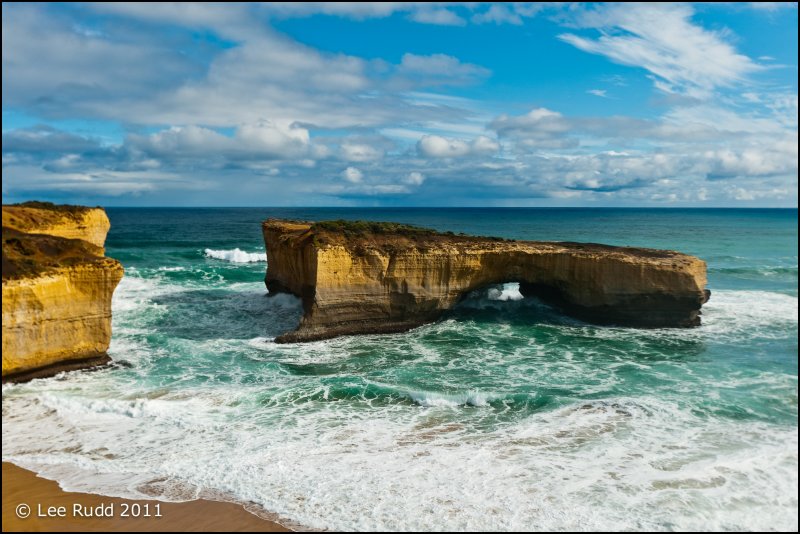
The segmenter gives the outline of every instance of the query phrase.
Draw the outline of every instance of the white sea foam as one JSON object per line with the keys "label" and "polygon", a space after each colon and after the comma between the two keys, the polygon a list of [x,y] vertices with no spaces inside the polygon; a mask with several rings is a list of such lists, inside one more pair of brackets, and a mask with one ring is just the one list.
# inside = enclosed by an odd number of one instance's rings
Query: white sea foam
{"label": "white sea foam", "polygon": [[467,406],[482,407],[488,404],[489,399],[485,394],[477,393],[456,394],[452,395],[429,392],[412,391],[408,394],[415,402],[424,407],[438,407],[443,406],[452,407]]}
{"label": "white sea foam", "polygon": [[777,292],[757,291],[741,291],[722,290],[713,292],[711,298],[703,307],[703,323],[710,330],[746,330],[770,325],[774,326],[783,325],[796,327],[798,320],[798,297]]}
{"label": "white sea foam", "polygon": [[519,292],[519,283],[508,283],[499,288],[489,288],[487,296],[489,300],[506,301],[512,300],[511,301],[521,300],[525,297]]}
{"label": "white sea foam", "polygon": [[518,283],[505,283],[479,289],[473,291],[468,294],[465,299],[460,302],[458,306],[463,308],[480,309],[507,309],[509,304],[520,304],[524,297],[520,292]]}
{"label": "white sea foam", "polygon": [[[269,425],[280,432],[264,432],[263,406],[248,417],[232,419],[233,405],[246,397],[239,392],[225,398],[212,398],[198,388],[189,400],[140,397],[130,401],[70,400],[68,391],[36,395],[37,402],[10,402],[3,431],[3,457],[56,478],[68,490],[102,491],[119,496],[142,497],[142,487],[163,478],[196,491],[172,497],[181,500],[214,491],[235,495],[311,527],[364,530],[506,530],[695,529],[796,530],[797,432],[760,423],[704,419],[663,400],[621,398],[587,402],[533,415],[514,426],[469,431],[469,418],[449,419],[436,409],[452,409],[451,403],[433,404],[422,411],[373,408],[366,418],[336,407],[311,413],[299,406],[286,405]],[[63,428],[80,428],[80,432],[64,432]],[[332,483],[343,490],[329,491]]]}
{"label": "white sea foam", "polygon": [[246,252],[238,248],[230,250],[215,250],[206,248],[204,251],[205,256],[210,258],[227,261],[235,263],[245,263],[266,262],[266,253],[254,253]]}
{"label": "white sea foam", "polygon": [[[501,356],[510,373],[536,390],[567,383],[591,399],[523,413],[498,424],[495,400],[504,398],[476,387],[454,393],[398,387],[386,382],[352,381],[409,403],[380,398],[364,407],[328,394],[371,339],[352,337],[309,344],[275,345],[266,334],[219,339],[178,339],[157,355],[141,334],[166,311],[165,298],[186,290],[161,278],[146,279],[126,275],[115,294],[113,357],[145,365],[158,358],[185,366],[185,375],[140,382],[104,371],[3,387],[3,457],[59,481],[65,489],[131,497],[149,496],[156,486],[167,501],[221,493],[254,503],[309,527],[354,530],[797,530],[798,444],[797,425],[768,423],[756,418],[718,417],[694,410],[693,398],[680,394],[670,400],[655,395],[598,397],[620,380],[617,369],[631,364],[646,370],[650,362],[632,362],[626,353],[585,375],[593,348],[585,343],[556,360],[547,339],[523,339],[507,325],[484,326],[450,319],[409,333],[379,338],[384,355],[375,358],[377,368],[394,353],[424,364],[489,366]],[[703,328],[642,331],[595,328],[585,331],[598,341],[634,337],[648,343],[661,336],[682,340],[718,341],[751,335],[786,336],[797,326],[797,297],[768,292],[716,291],[705,308]],[[259,319],[297,308],[296,298],[259,299],[253,283],[253,295],[233,295],[230,305],[257,329]],[[236,355],[247,352],[257,356],[259,375],[243,383],[214,382],[218,375],[239,372]],[[315,386],[302,386],[304,378],[287,374],[277,363],[330,366]],[[483,336],[481,346],[455,347],[421,340],[449,337]],[[736,389],[758,381],[774,384],[776,377],[725,376],[724,388]],[[794,386],[794,398],[777,400],[796,407],[796,376],[780,377],[782,392]],[[205,372],[217,373],[206,382],[184,386]],[[581,334],[581,327],[552,325],[547,328]],[[517,344],[501,353],[495,344],[511,340]],[[493,392],[503,391],[502,376],[492,381]],[[204,367],[201,355],[212,354]]]}

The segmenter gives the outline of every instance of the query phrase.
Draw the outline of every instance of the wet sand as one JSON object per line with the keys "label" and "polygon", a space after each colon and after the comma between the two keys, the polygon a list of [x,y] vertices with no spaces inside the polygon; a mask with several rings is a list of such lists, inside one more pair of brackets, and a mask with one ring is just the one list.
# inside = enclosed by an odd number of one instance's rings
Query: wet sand
{"label": "wet sand", "polygon": [[[173,532],[190,531],[199,532],[284,532],[290,530],[274,522],[263,519],[249,512],[240,504],[203,500],[176,503],[151,500],[131,500],[84,493],[65,492],[53,481],[41,478],[34,473],[3,461],[2,474],[2,531],[164,531]],[[103,517],[79,518],[72,517],[75,503],[88,507],[106,506],[106,510],[113,504],[114,517]],[[161,517],[119,517],[127,504],[129,509],[137,502],[143,514],[145,505],[149,505],[150,514],[155,515],[155,505],[159,503]],[[37,517],[39,505],[46,514],[48,507],[65,507],[65,517]],[[24,504],[29,506],[30,514],[26,519],[18,518],[17,507]]]}

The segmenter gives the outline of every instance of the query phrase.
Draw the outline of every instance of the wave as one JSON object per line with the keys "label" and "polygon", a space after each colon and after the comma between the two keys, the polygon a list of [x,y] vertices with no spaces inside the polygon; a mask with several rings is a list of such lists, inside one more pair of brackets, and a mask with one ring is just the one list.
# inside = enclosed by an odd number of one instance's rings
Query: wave
{"label": "wave", "polygon": [[[271,336],[281,326],[289,329],[289,311],[299,317],[300,303],[285,293],[265,300],[260,282],[200,288],[198,277],[184,279],[130,268],[115,294],[112,357],[133,362],[135,367],[4,386],[3,457],[57,481],[66,489],[135,498],[157,495],[166,500],[187,500],[209,494],[223,494],[293,519],[310,528],[352,530],[574,530],[696,530],[797,530],[797,475],[796,374],[732,372],[702,375],[710,358],[691,359],[695,347],[724,343],[741,353],[751,351],[754,338],[774,338],[796,347],[797,297],[776,292],[716,290],[704,311],[701,328],[648,330],[550,324],[540,331],[509,324],[447,319],[407,333],[385,336],[355,336],[298,345],[273,344]],[[481,303],[533,322],[540,316],[535,299],[517,300],[510,284],[475,296]],[[794,414],[794,423],[740,414],[727,401],[726,391],[753,394]],[[675,375],[676,388],[635,387],[631,382],[648,375],[658,384]],[[345,492],[330,491],[331,485],[354,474],[362,478]],[[641,346],[615,345],[614,340],[628,340]]]}
{"label": "wave", "polygon": [[509,284],[504,284],[500,287],[496,288],[490,288],[487,293],[487,297],[489,300],[502,301],[512,301],[521,300],[525,297],[519,292],[519,283],[507,283]]}
{"label": "wave", "polygon": [[451,394],[439,393],[427,391],[412,390],[405,392],[415,403],[423,407],[463,407],[467,406],[474,407],[486,407],[493,398],[492,395],[480,392],[468,392],[457,394]]}
{"label": "wave", "polygon": [[482,310],[486,309],[507,310],[516,309],[521,306],[535,306],[541,303],[536,299],[525,299],[520,292],[518,283],[507,283],[493,285],[477,289],[470,292],[460,301],[456,307],[458,309],[465,309]]}
{"label": "wave", "polygon": [[796,329],[798,321],[798,297],[776,292],[719,290],[713,292],[710,300],[702,308],[703,317],[700,331],[718,334],[728,334],[737,333],[749,337],[774,337],[783,338],[786,334],[786,328]]}
{"label": "wave", "polygon": [[759,266],[757,267],[713,267],[708,269],[709,274],[716,274],[734,276],[749,276],[772,277],[778,277],[787,275],[796,277],[798,274],[798,266]]}
{"label": "wave", "polygon": [[[140,498],[155,485],[184,489],[161,498],[184,500],[212,492],[253,503],[312,528],[380,530],[524,530],[535,526],[550,530],[663,528],[670,524],[673,530],[796,529],[797,429],[758,422],[703,417],[669,398],[622,396],[580,401],[533,412],[511,424],[493,425],[485,410],[420,410],[397,404],[374,404],[369,411],[347,409],[347,404],[331,398],[317,411],[295,398],[272,409],[257,401],[264,390],[211,390],[207,387],[157,396],[160,390],[130,394],[127,399],[75,398],[75,383],[57,382],[44,389],[42,383],[5,387],[3,457],[59,481],[64,489]],[[354,472],[361,473],[362,481],[343,492],[331,492],[326,482],[346,479]],[[79,425],[81,433],[65,433],[63,429]],[[369,513],[382,505],[380,516]]]}
{"label": "wave", "polygon": [[237,248],[230,250],[215,250],[207,248],[204,251],[204,255],[209,258],[221,260],[236,263],[247,263],[266,262],[267,260],[266,253],[250,253]]}

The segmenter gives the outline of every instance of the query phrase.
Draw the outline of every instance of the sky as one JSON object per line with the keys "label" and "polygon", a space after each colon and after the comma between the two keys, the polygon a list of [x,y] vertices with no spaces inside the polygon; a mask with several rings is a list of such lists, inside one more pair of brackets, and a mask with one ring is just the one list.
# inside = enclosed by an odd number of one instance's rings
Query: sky
{"label": "sky", "polygon": [[33,200],[108,206],[444,206],[797,207],[798,145],[798,16],[796,3],[721,3],[629,4],[601,3],[258,3],[244,4],[2,3],[2,202]]}

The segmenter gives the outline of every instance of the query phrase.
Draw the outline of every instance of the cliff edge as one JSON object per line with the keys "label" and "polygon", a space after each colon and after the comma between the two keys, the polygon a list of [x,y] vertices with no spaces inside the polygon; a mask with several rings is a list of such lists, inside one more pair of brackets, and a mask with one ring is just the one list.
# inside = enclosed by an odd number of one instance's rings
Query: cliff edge
{"label": "cliff edge", "polygon": [[46,203],[28,203],[2,207],[2,381],[21,381],[52,375],[62,371],[89,367],[109,362],[107,351],[111,337],[111,297],[123,274],[123,268],[117,260],[104,257],[103,244],[110,225],[105,212],[99,208],[85,208],[77,206],[58,206]]}
{"label": "cliff edge", "polygon": [[393,223],[350,221],[305,222],[270,219],[261,224],[267,251],[268,268],[265,282],[270,293],[288,292],[302,298],[304,313],[298,329],[276,338],[276,342],[295,342],[316,340],[351,334],[402,332],[437,319],[470,291],[494,284],[519,282],[522,295],[537,297],[572,316],[592,323],[642,327],[688,327],[700,325],[700,309],[710,294],[706,289],[706,263],[697,258],[673,251],[579,243],[517,241],[441,233],[432,230]]}
{"label": "cliff edge", "polygon": [[108,232],[110,228],[110,222],[104,210],[98,207],[93,208],[89,207],[68,205],[57,205],[47,202],[40,202],[33,201],[20,204],[2,206],[2,227],[29,233],[45,234],[72,239],[80,239],[88,242],[102,249]]}

